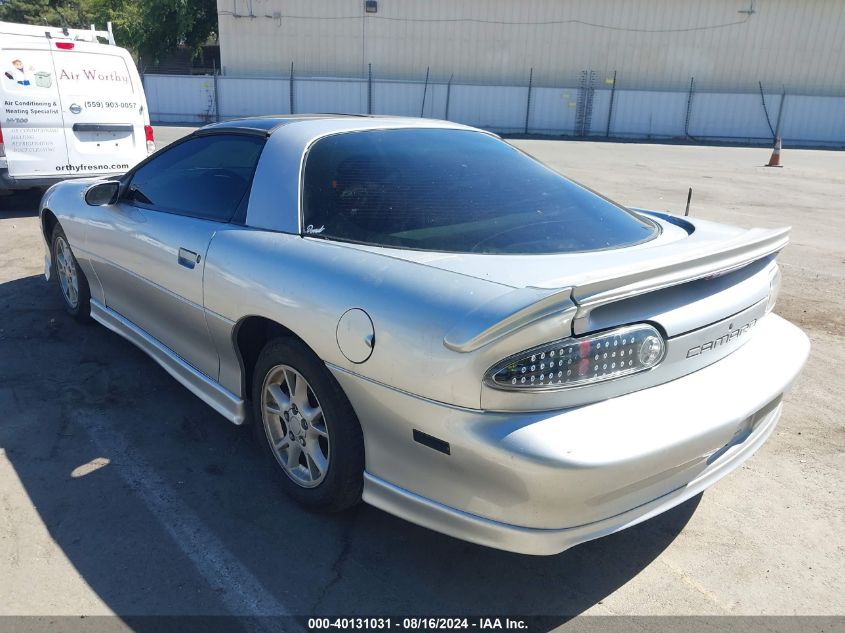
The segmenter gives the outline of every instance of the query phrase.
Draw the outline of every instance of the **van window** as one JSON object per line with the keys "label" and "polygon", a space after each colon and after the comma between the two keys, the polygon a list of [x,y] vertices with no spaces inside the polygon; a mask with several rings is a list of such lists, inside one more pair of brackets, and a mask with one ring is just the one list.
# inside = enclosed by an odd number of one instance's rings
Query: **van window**
{"label": "van window", "polygon": [[227,222],[233,217],[241,200],[251,184],[259,156],[265,141],[264,137],[217,134],[192,138],[160,153],[136,171],[131,180],[128,195],[131,202],[182,215]]}

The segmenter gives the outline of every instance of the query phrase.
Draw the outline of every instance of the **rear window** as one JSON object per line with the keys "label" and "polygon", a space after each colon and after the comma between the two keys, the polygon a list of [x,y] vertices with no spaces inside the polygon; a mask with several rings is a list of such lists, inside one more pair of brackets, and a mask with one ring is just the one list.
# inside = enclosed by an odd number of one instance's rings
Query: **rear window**
{"label": "rear window", "polygon": [[309,151],[304,169],[303,232],[311,236],[381,246],[445,252],[533,254],[575,252],[619,247],[647,240],[657,232],[655,225],[567,179],[499,139],[480,132],[436,129],[399,129],[342,133],[319,140]]}

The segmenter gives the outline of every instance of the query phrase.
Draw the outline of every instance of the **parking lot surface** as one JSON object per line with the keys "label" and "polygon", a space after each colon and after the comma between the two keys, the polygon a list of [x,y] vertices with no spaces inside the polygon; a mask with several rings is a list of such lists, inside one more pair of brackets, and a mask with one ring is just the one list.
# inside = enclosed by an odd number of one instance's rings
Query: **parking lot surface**
{"label": "parking lot surface", "polygon": [[[845,362],[845,152],[783,150],[783,169],[767,169],[768,149],[517,140],[513,143],[575,179],[626,205],[683,213],[688,186],[694,188],[691,215],[746,226],[793,226],[792,243],[780,256],[784,284],[776,311],[808,332],[814,346],[809,363],[788,397],[779,427],[758,455],[702,496],[642,525],[551,557],[527,557],[479,547],[424,530],[363,504],[342,515],[324,516],[303,511],[281,494],[269,466],[259,459],[248,430],[231,425],[180,386],[148,357],[100,325],[80,326],[64,314],[56,286],[42,279],[43,251],[37,215],[37,195],[19,194],[0,202],[0,615],[331,614],[447,614],[552,615],[561,622],[575,614],[845,614],[845,501],[845,415],[842,369]],[[157,128],[159,146],[187,132],[186,128]]]}

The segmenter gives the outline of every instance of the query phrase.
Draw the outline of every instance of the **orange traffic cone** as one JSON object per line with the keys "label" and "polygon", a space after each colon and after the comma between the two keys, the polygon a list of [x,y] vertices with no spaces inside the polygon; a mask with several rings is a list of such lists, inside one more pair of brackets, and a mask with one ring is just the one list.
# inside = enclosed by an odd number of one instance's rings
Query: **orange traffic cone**
{"label": "orange traffic cone", "polygon": [[780,135],[776,139],[772,154],[769,163],[765,166],[770,167],[783,167],[780,164],[780,156],[782,145]]}

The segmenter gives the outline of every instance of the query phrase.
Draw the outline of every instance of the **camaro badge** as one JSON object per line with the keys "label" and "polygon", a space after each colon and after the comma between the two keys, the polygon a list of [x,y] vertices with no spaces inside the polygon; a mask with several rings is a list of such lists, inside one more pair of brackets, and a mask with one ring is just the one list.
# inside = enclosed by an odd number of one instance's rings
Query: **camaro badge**
{"label": "camaro badge", "polygon": [[751,329],[756,323],[758,319],[753,320],[737,328],[731,330],[726,334],[720,337],[702,344],[694,346],[687,351],[686,357],[689,358],[699,355],[703,353],[717,348],[724,344],[737,339]]}

